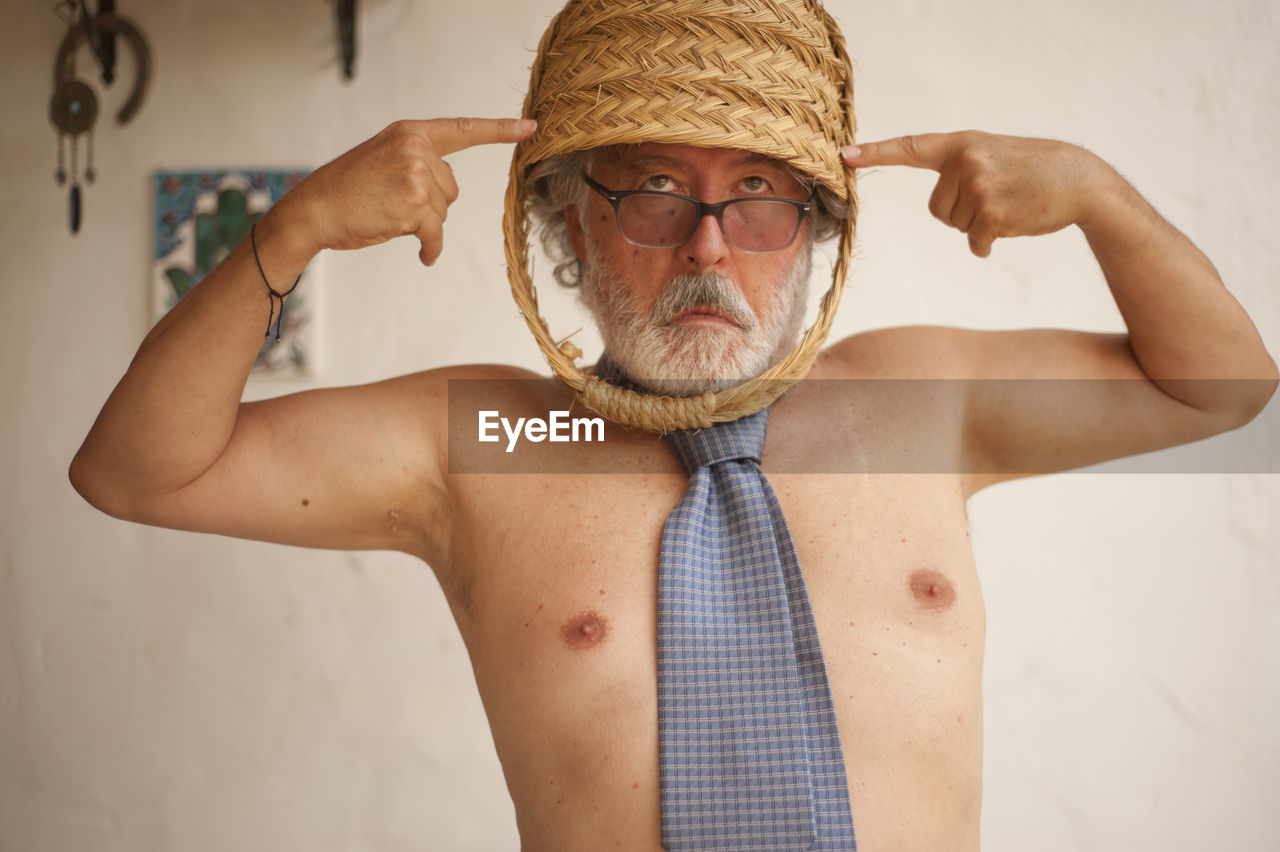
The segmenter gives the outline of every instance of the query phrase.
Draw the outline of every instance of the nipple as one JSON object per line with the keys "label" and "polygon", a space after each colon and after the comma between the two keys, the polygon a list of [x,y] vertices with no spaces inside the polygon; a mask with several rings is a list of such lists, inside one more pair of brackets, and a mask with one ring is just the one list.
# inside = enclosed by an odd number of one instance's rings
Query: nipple
{"label": "nipple", "polygon": [[561,638],[568,647],[573,650],[584,650],[597,645],[604,640],[607,633],[607,623],[605,619],[593,611],[585,611],[568,619],[561,627]]}
{"label": "nipple", "polygon": [[925,609],[938,610],[948,609],[955,601],[956,594],[953,584],[942,573],[933,570],[923,569],[913,573],[910,578],[910,589],[917,602]]}

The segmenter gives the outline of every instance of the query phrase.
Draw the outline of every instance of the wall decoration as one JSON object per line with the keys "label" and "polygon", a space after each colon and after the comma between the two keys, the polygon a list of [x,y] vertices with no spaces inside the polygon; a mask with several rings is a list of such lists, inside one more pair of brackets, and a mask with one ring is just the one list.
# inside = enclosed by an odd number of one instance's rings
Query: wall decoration
{"label": "wall decoration", "polygon": [[[306,170],[227,171],[159,171],[154,174],[155,205],[152,301],[155,320],[168,311],[247,236],[250,228],[274,202],[306,176]],[[306,378],[314,373],[317,350],[315,306],[316,260],[311,261],[296,291],[288,298],[276,340],[275,329],[260,350],[254,366],[254,376],[278,378]],[[264,334],[267,326],[268,294],[264,285],[262,295],[262,314]],[[278,291],[286,291],[293,281],[271,282]]]}
{"label": "wall decoration", "polygon": [[342,74],[344,82],[351,82],[354,78],[354,66],[356,55],[356,0],[336,0],[335,7],[337,19],[338,40],[340,45],[342,64]]}
{"label": "wall decoration", "polygon": [[[93,161],[93,129],[98,113],[98,101],[94,90],[77,76],[76,62],[81,46],[88,45],[101,75],[103,86],[110,86],[115,80],[117,38],[122,39],[133,55],[135,78],[129,96],[116,115],[116,124],[125,125],[136,115],[146,94],[151,78],[151,53],[149,44],[139,28],[130,20],[115,14],[115,0],[100,0],[96,12],[91,12],[85,0],[59,0],[53,10],[67,24],[68,30],[56,54],[54,76],[55,89],[49,104],[49,117],[57,132],[57,169],[54,177],[59,186],[65,186],[70,179],[69,204],[69,226],[71,234],[76,235],[81,227],[83,209],[78,156],[80,137],[85,137],[87,162],[83,174],[86,183],[92,184],[96,176]],[[70,139],[70,171],[66,166],[64,153]]]}

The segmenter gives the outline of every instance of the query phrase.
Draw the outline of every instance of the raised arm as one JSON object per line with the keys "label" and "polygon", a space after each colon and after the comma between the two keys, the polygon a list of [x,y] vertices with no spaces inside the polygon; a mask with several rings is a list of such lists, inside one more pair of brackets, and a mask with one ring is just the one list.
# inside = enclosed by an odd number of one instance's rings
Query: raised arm
{"label": "raised arm", "polygon": [[440,119],[399,122],[312,174],[271,208],[256,227],[257,260],[249,239],[242,243],[150,331],[70,466],[71,482],[87,500],[107,513],[138,522],[309,546],[428,550],[419,527],[431,525],[441,470],[434,452],[442,427],[442,376],[423,375],[362,387],[308,392],[259,403],[239,402],[267,322],[267,285],[284,292],[319,250],[368,247],[405,234],[421,241],[421,262],[431,265],[443,248],[442,225],[459,189],[443,156],[474,144],[517,141],[532,133],[532,125],[512,120]]}
{"label": "raised arm", "polygon": [[[1125,321],[1128,336],[1047,330],[999,332],[945,332],[957,377],[973,378],[965,435],[969,465],[990,474],[980,484],[1013,475],[1060,470],[1191,441],[1247,423],[1264,407],[1276,387],[1277,370],[1249,317],[1225,287],[1211,262],[1102,160],[1084,149],[1056,141],[997,136],[973,131],[897,138],[846,151],[846,162],[857,168],[897,164],[937,171],[940,176],[928,207],[935,217],[967,234],[973,254],[986,258],[997,238],[1047,234],[1075,224],[1085,234]],[[988,379],[1037,379],[1128,380],[1051,383],[992,381]]]}

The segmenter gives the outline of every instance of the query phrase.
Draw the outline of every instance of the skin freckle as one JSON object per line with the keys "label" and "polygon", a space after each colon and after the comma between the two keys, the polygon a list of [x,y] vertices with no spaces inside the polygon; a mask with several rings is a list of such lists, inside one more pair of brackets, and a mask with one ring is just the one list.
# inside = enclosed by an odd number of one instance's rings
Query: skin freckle
{"label": "skin freckle", "polygon": [[591,648],[604,641],[607,634],[607,621],[594,611],[584,611],[566,620],[561,627],[561,639],[571,650],[583,650]]}
{"label": "skin freckle", "polygon": [[301,506],[306,507],[310,505],[310,500],[307,498],[303,498],[301,501]]}
{"label": "skin freckle", "polygon": [[954,586],[946,576],[937,571],[923,569],[913,573],[910,578],[909,585],[914,598],[923,608],[933,610],[943,610],[952,606],[957,598]]}

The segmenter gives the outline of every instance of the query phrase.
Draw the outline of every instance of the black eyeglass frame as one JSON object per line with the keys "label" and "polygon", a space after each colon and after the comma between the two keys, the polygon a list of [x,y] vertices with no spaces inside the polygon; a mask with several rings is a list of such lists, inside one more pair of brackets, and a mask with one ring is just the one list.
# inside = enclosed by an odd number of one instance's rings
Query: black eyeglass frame
{"label": "black eyeglass frame", "polygon": [[[804,221],[813,210],[817,191],[815,187],[805,201],[776,197],[754,196],[729,199],[721,202],[709,203],[682,194],[652,190],[611,190],[598,183],[585,173],[581,175],[588,186],[609,201],[615,212],[615,222],[621,235],[629,244],[649,248],[671,248],[682,245],[690,239],[706,216],[714,217],[727,244],[740,251],[755,254],[765,254],[783,250],[793,243]],[[642,243],[632,239],[623,231],[620,214],[620,204],[625,198],[642,195],[675,198],[695,205],[697,212],[693,227],[683,241],[667,245]],[[779,202],[793,206],[799,210],[794,231],[788,240],[778,248],[757,250],[742,248],[731,243],[724,228],[723,215],[725,209],[731,205],[750,201]]]}

